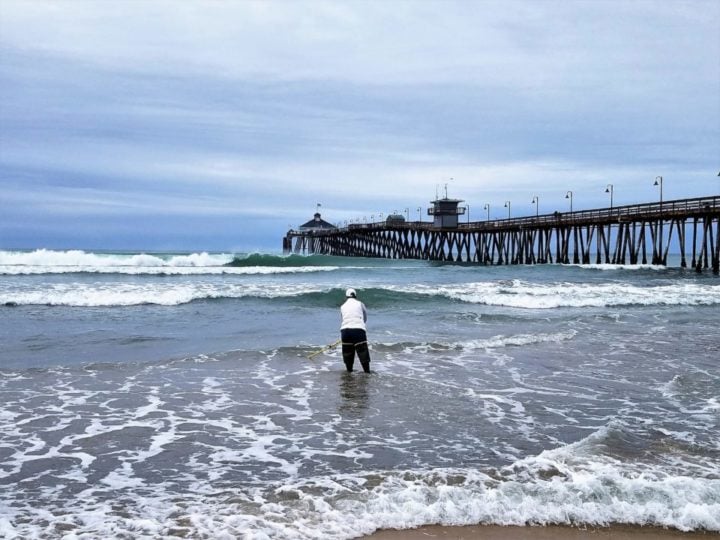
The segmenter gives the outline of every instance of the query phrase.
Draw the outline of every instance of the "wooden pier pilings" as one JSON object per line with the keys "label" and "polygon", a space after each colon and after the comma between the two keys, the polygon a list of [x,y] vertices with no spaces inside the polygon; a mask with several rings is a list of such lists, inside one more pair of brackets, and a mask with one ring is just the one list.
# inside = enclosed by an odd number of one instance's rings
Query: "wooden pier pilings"
{"label": "wooden pier pilings", "polygon": [[347,227],[320,231],[289,231],[283,240],[284,252],[398,259],[417,259],[490,265],[559,263],[588,264],[644,264],[667,265],[668,253],[679,253],[681,267],[691,267],[697,270],[710,269],[717,275],[720,271],[720,195],[646,204],[500,220],[463,223],[451,228],[436,227],[433,223],[421,222],[352,224]]}

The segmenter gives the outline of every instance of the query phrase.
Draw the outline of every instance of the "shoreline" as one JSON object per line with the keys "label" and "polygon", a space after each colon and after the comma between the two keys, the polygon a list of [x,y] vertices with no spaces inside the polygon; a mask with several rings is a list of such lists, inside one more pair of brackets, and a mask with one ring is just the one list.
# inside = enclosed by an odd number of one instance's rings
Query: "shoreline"
{"label": "shoreline", "polygon": [[400,530],[394,529],[383,529],[361,538],[365,540],[532,540],[658,540],[719,537],[719,533],[712,531],[700,531],[684,532],[677,529],[668,529],[657,526],[646,526],[617,524],[606,527],[591,527],[581,528],[563,525],[525,526],[479,525],[457,526],[429,525],[411,529]]}

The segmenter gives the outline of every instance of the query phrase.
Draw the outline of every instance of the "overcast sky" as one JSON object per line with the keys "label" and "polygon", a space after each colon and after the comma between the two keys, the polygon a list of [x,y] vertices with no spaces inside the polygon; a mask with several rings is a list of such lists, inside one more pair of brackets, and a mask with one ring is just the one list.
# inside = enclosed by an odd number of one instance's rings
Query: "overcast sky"
{"label": "overcast sky", "polygon": [[414,221],[438,192],[466,200],[472,221],[487,217],[483,205],[490,204],[492,217],[506,217],[508,199],[514,216],[534,214],[533,196],[539,196],[539,212],[568,211],[567,190],[572,190],[574,210],[609,206],[606,186],[613,183],[615,205],[658,200],[654,177],[663,175],[664,200],[720,194],[720,1],[610,1],[399,1],[62,1],[0,1],[0,248],[56,248],[174,250],[279,250],[285,230],[309,220],[320,202],[323,218],[334,223],[407,209]]}

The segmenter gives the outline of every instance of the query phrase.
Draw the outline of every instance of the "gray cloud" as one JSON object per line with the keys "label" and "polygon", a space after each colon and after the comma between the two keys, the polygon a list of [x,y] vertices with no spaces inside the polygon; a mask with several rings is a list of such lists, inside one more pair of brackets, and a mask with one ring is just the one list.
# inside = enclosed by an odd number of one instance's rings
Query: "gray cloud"
{"label": "gray cloud", "polygon": [[[274,243],[288,225],[305,221],[319,201],[331,222],[428,203],[438,185],[450,181],[452,193],[479,207],[491,201],[494,207],[513,197],[516,210],[531,212],[531,195],[540,193],[543,204],[561,206],[566,189],[574,189],[576,208],[605,204],[604,185],[614,182],[619,203],[639,202],[656,196],[650,180],[663,173],[668,197],[700,196],[717,190],[720,138],[720,72],[718,68],[720,8],[715,2],[354,2],[146,2],[73,2],[6,2],[0,7],[0,185],[4,202],[14,207],[0,218],[0,238],[7,243],[43,244],[43,238],[82,242],[88,224],[125,238],[140,239],[122,217],[156,228],[142,240],[156,243],[188,241],[187,248],[233,245],[240,229],[256,231],[243,241]],[[35,238],[16,224],[35,215]],[[62,218],[61,230],[43,224]],[[194,224],[183,237],[183,222]]]}

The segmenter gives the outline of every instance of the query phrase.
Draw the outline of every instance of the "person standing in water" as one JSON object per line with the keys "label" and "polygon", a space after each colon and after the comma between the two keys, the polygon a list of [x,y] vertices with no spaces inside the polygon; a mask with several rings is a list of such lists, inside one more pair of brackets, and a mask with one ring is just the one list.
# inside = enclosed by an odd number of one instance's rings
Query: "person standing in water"
{"label": "person standing in water", "polygon": [[370,373],[370,357],[368,348],[366,331],[367,311],[365,305],[357,299],[355,290],[351,288],[346,290],[346,300],[341,307],[341,336],[343,360],[346,366],[348,372],[352,372],[356,352],[365,373]]}

